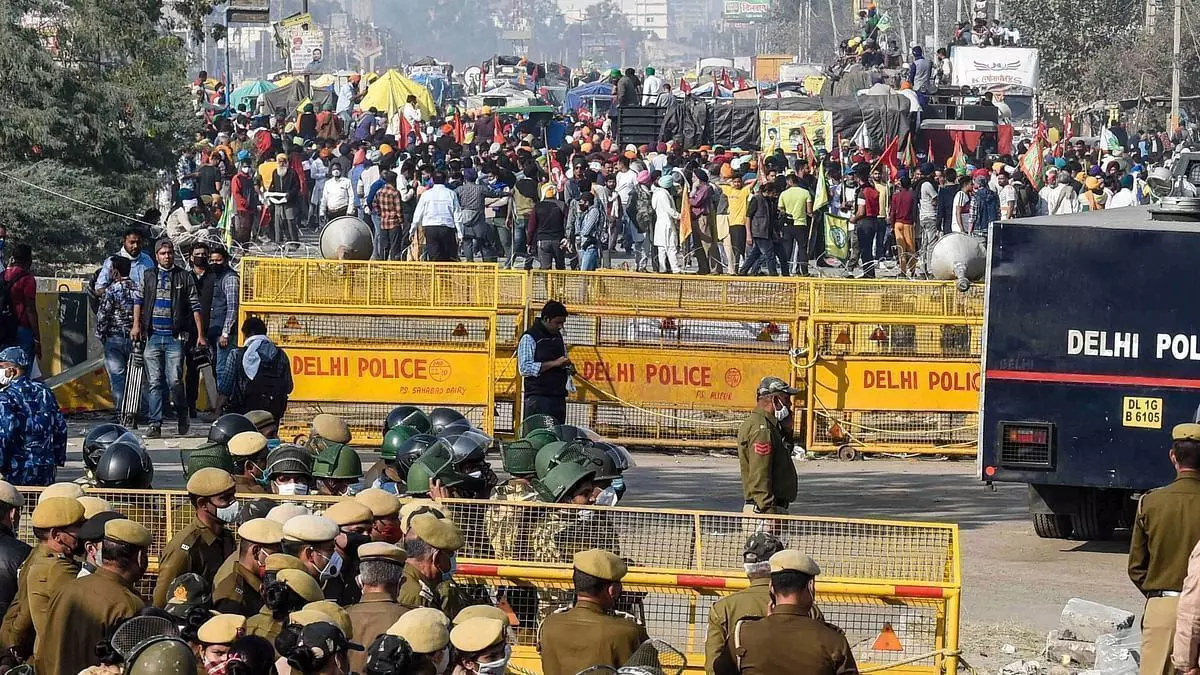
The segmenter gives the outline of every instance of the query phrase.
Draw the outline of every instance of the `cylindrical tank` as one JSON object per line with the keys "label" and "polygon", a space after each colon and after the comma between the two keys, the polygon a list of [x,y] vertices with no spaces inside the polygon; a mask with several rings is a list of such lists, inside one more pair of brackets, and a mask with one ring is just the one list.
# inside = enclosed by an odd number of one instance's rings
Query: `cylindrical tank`
{"label": "cylindrical tank", "polygon": [[328,222],[320,233],[319,246],[322,257],[327,259],[348,260],[369,260],[372,252],[372,230],[363,220],[353,216],[341,216]]}
{"label": "cylindrical tank", "polygon": [[986,268],[986,253],[981,239],[961,232],[955,232],[943,236],[935,244],[930,254],[929,271],[933,278],[940,280],[957,280],[959,289],[965,291],[971,283],[983,279]]}

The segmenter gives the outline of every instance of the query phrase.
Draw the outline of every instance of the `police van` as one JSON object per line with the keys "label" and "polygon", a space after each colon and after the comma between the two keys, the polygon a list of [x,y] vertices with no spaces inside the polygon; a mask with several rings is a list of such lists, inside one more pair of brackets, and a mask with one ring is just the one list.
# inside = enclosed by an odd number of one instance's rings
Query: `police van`
{"label": "police van", "polygon": [[[1200,295],[1200,198],[1165,197],[1161,204],[1051,217],[1037,217],[995,223],[990,232],[983,341],[979,471],[984,482],[1020,482],[1029,485],[1030,510],[1037,535],[1050,538],[1105,539],[1133,517],[1138,493],[1170,483],[1176,475],[1168,456],[1171,428],[1200,415],[1200,318],[1193,304]],[[1175,168],[1178,195],[1183,178],[1200,187],[1200,155],[1183,155]]]}

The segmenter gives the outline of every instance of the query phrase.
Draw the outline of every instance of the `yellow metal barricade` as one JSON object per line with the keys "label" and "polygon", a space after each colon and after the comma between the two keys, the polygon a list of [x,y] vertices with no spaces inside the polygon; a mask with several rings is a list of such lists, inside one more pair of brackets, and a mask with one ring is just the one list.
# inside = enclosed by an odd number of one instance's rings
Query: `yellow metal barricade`
{"label": "yellow metal barricade", "polygon": [[499,273],[499,291],[496,330],[495,392],[496,426],[497,431],[515,433],[520,427],[521,379],[517,372],[515,352],[520,337],[528,327],[530,305],[528,295],[528,285],[529,275],[523,271],[502,269]]}
{"label": "yellow metal barricade", "polygon": [[[456,580],[471,602],[489,602],[505,596],[520,621],[514,654],[519,665],[537,670],[536,622],[560,603],[570,603],[571,557],[579,550],[602,547],[629,561],[631,569],[619,607],[643,621],[652,637],[666,640],[687,654],[690,673],[703,672],[708,609],[721,597],[748,585],[741,568],[741,552],[747,533],[763,528],[774,532],[788,547],[807,552],[824,570],[817,584],[817,600],[828,619],[845,631],[861,667],[918,673],[956,673],[961,582],[959,535],[957,525],[877,520],[755,515],[706,511],[584,507],[530,503],[447,500],[444,504],[464,534],[465,546],[459,553]],[[102,497],[127,516],[146,525],[153,534],[151,574],[138,585],[144,594],[153,588],[157,560],[168,540],[194,518],[189,499],[183,491],[139,491],[88,489],[88,494]],[[337,499],[330,497],[286,497],[245,494],[242,501],[265,499],[302,503],[319,512]],[[31,542],[30,516],[41,488],[20,488],[27,497],[18,537]],[[899,643],[888,650],[874,649],[876,639],[885,629],[893,632]]]}
{"label": "yellow metal barricade", "polygon": [[321,411],[345,416],[358,443],[379,443],[383,420],[394,405],[453,406],[486,431],[493,431],[497,313],[500,282],[495,264],[443,264],[248,258],[242,261],[242,288],[241,319],[256,315],[265,321],[269,336],[289,354],[295,386],[280,430],[283,438],[305,433],[313,416]]}

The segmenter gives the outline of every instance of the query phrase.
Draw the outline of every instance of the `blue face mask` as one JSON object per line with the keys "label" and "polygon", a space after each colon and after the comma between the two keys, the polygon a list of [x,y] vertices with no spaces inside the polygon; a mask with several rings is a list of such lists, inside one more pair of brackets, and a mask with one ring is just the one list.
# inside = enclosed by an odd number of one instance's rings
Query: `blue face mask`
{"label": "blue face mask", "polygon": [[446,572],[443,573],[442,577],[444,581],[450,581],[457,570],[457,554],[452,554],[450,558],[450,569]]}
{"label": "blue face mask", "polygon": [[626,485],[622,477],[617,477],[611,481],[611,486],[619,497],[623,496],[626,490]]}

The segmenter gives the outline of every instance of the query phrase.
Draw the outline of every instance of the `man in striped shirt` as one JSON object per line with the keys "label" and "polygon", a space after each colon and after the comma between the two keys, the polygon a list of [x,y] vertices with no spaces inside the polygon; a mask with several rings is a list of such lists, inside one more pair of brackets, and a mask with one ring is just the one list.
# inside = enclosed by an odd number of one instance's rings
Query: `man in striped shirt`
{"label": "man in striped shirt", "polygon": [[[162,239],[155,246],[156,267],[145,271],[142,296],[135,301],[131,337],[134,341],[145,340],[144,354],[146,374],[149,385],[148,399],[150,426],[146,434],[147,439],[160,437],[164,403],[168,391],[173,397],[180,435],[186,434],[189,428],[188,409],[182,381],[182,372],[184,348],[189,333],[195,331],[197,348],[207,348],[207,337],[202,329],[201,304],[193,276],[188,271],[174,265],[174,247],[170,239]],[[150,302],[150,311],[145,311],[146,302]]]}

